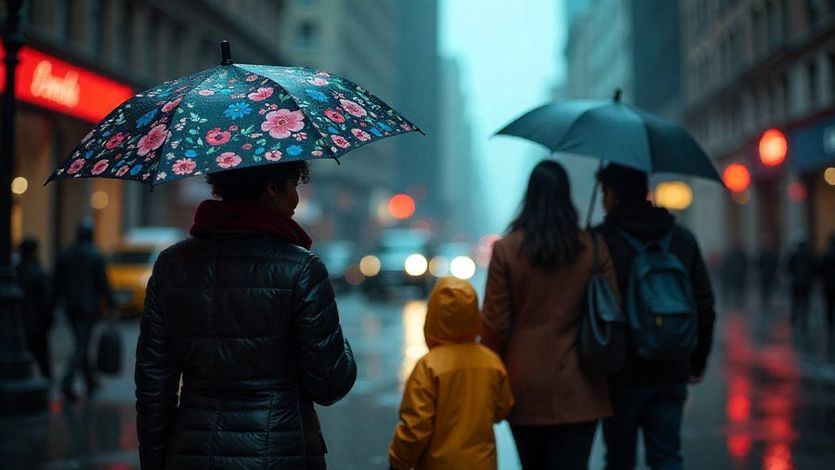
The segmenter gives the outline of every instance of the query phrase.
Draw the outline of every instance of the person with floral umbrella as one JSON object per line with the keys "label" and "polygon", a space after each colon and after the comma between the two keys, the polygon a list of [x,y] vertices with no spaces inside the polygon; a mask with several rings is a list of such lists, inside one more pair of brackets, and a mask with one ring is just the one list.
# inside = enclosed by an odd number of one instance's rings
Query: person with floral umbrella
{"label": "person with floral umbrella", "polygon": [[216,199],[201,203],[196,212],[190,238],[161,253],[149,281],[137,349],[135,372],[139,450],[142,468],[215,469],[266,468],[325,469],[325,444],[313,404],[330,405],[344,397],[354,385],[357,371],[351,348],[342,334],[334,294],[324,264],[309,251],[313,241],[292,218],[299,201],[297,186],[309,180],[309,159],[338,158],[353,149],[380,139],[418,129],[370,93],[340,77],[306,69],[231,64],[226,46],[222,65],[144,91],[112,112],[82,142],[50,178],[104,177],[139,180],[151,186],[193,175],[206,175]]}

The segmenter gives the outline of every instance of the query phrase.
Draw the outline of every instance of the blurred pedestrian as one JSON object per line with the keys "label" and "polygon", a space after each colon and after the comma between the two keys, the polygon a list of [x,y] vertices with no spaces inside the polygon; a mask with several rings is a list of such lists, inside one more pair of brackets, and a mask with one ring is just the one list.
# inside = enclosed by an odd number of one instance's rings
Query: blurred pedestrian
{"label": "blurred pedestrian", "polygon": [[52,287],[49,276],[40,263],[37,255],[38,251],[38,241],[33,238],[27,238],[20,244],[19,249],[20,260],[16,267],[17,281],[24,293],[21,312],[27,344],[43,376],[48,379],[52,379],[52,370],[49,349],[49,334],[53,321]]}
{"label": "blurred pedestrian", "polygon": [[830,236],[828,249],[821,260],[819,271],[823,288],[824,300],[827,319],[827,325],[830,331],[835,330],[835,233]]}
{"label": "blurred pedestrian", "polygon": [[765,243],[761,248],[758,255],[756,264],[759,284],[760,297],[763,308],[768,309],[771,304],[771,300],[777,285],[777,277],[779,269],[779,258],[770,243]]}
{"label": "blurred pedestrian", "polygon": [[790,278],[791,288],[791,324],[798,327],[802,330],[807,329],[809,307],[811,291],[815,276],[815,264],[814,256],[809,246],[808,242],[804,240],[797,243],[789,258],[788,265],[788,273]]}
{"label": "blurred pedestrian", "polygon": [[740,242],[738,240],[733,243],[732,248],[726,253],[723,269],[723,282],[728,299],[733,307],[744,307],[747,295],[749,263],[749,258],[747,253]]}
{"label": "blurred pedestrian", "polygon": [[493,351],[475,342],[482,331],[477,294],[469,282],[450,277],[439,279],[430,296],[424,328],[425,339],[430,351],[418,361],[406,384],[400,411],[400,420],[389,448],[390,465],[392,469],[405,470],[413,468],[426,470],[439,469],[496,470],[497,458],[493,424],[505,418],[514,404],[506,369],[499,358]]}
{"label": "blurred pedestrian", "polygon": [[88,223],[81,223],[78,228],[76,242],[58,255],[53,281],[56,301],[63,302],[66,317],[72,327],[75,346],[62,381],[62,391],[66,399],[71,400],[77,399],[73,384],[77,369],[81,368],[88,395],[94,393],[98,387],[93,363],[90,359],[89,349],[93,330],[97,322],[103,315],[105,309],[110,310],[114,305],[111,291],[106,272],[106,261],[93,242],[93,226]]}
{"label": "blurred pedestrian", "polygon": [[138,343],[135,373],[139,454],[142,468],[245,468],[324,469],[326,448],[314,404],[329,406],[348,394],[356,378],[356,367],[351,349],[343,336],[333,291],[325,265],[309,251],[313,241],[292,218],[299,201],[297,186],[308,179],[308,163],[296,161],[210,174],[207,179],[217,200],[205,201],[197,208],[190,238],[164,251],[155,263],[148,287]]}
{"label": "blurred pedestrian", "polygon": [[[607,214],[603,224],[598,227],[610,251],[619,289],[626,297],[636,292],[630,286],[633,265],[638,253],[633,243],[656,243],[680,261],[690,280],[697,318],[697,336],[694,350],[687,356],[666,360],[647,360],[636,349],[637,338],[632,335],[624,369],[610,377],[609,387],[614,416],[604,420],[603,428],[606,445],[606,467],[612,469],[633,469],[635,465],[638,429],[642,429],[647,463],[653,469],[679,469],[683,467],[680,436],[683,408],[687,395],[687,384],[699,383],[703,378],[712,342],[715,316],[713,292],[706,265],[695,237],[690,231],[675,223],[675,219],[667,210],[653,206],[647,199],[649,181],[644,173],[611,163],[597,174],[604,193],[603,204]],[[658,316],[656,325],[663,326],[663,320]],[[656,333],[659,338],[666,330],[659,329]]]}
{"label": "blurred pedestrian", "polygon": [[[577,351],[580,320],[584,312],[586,288],[593,271],[592,235],[579,229],[576,208],[572,205],[569,180],[565,169],[555,161],[543,161],[532,170],[519,215],[511,222],[507,236],[495,243],[489,267],[483,313],[484,328],[483,343],[501,355],[507,368],[516,404],[508,417],[523,469],[586,469],[598,420],[611,414],[605,377],[591,374],[581,368]],[[617,288],[612,264],[601,237],[598,247],[598,261],[613,290]]]}

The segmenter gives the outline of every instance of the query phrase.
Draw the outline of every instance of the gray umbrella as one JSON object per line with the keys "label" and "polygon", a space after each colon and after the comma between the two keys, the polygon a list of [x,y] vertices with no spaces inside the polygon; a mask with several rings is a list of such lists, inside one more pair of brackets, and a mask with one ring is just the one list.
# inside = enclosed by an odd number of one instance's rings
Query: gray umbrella
{"label": "gray umbrella", "polygon": [[496,133],[515,136],[539,143],[554,152],[564,152],[597,158],[630,167],[648,173],[675,173],[704,178],[721,182],[721,178],[710,159],[703,150],[683,128],[670,121],[621,102],[619,89],[613,101],[564,101],[547,104],[526,113]]}

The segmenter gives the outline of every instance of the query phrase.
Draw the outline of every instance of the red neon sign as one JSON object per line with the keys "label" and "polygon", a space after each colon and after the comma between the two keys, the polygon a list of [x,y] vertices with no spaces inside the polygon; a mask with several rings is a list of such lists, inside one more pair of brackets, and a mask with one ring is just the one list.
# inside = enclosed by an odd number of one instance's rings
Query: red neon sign
{"label": "red neon sign", "polygon": [[[19,100],[91,122],[97,122],[104,118],[108,113],[134,94],[131,87],[109,79],[24,45],[19,52],[20,63],[17,69],[16,94]],[[0,63],[0,92],[5,92],[5,64]],[[5,56],[5,51],[0,43],[0,57]]]}

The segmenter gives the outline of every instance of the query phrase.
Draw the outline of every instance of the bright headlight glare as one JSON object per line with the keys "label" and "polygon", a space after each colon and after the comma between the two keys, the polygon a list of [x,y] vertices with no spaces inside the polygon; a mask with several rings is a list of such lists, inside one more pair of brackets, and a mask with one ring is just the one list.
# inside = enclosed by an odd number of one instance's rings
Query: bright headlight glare
{"label": "bright headlight glare", "polygon": [[476,271],[476,264],[472,259],[466,256],[458,256],[451,261],[450,266],[450,273],[457,278],[464,280],[468,280],[474,276]]}
{"label": "bright headlight glare", "polygon": [[359,265],[360,272],[367,277],[373,277],[380,273],[381,267],[381,263],[378,257],[371,255],[369,255],[362,258]]}
{"label": "bright headlight glare", "polygon": [[412,276],[421,276],[427,271],[428,267],[428,263],[427,259],[423,255],[415,253],[411,255],[405,260],[404,267],[406,273]]}
{"label": "bright headlight glare", "polygon": [[442,256],[437,256],[432,259],[429,263],[429,270],[432,275],[436,277],[441,277],[449,273],[449,263],[447,259]]}

